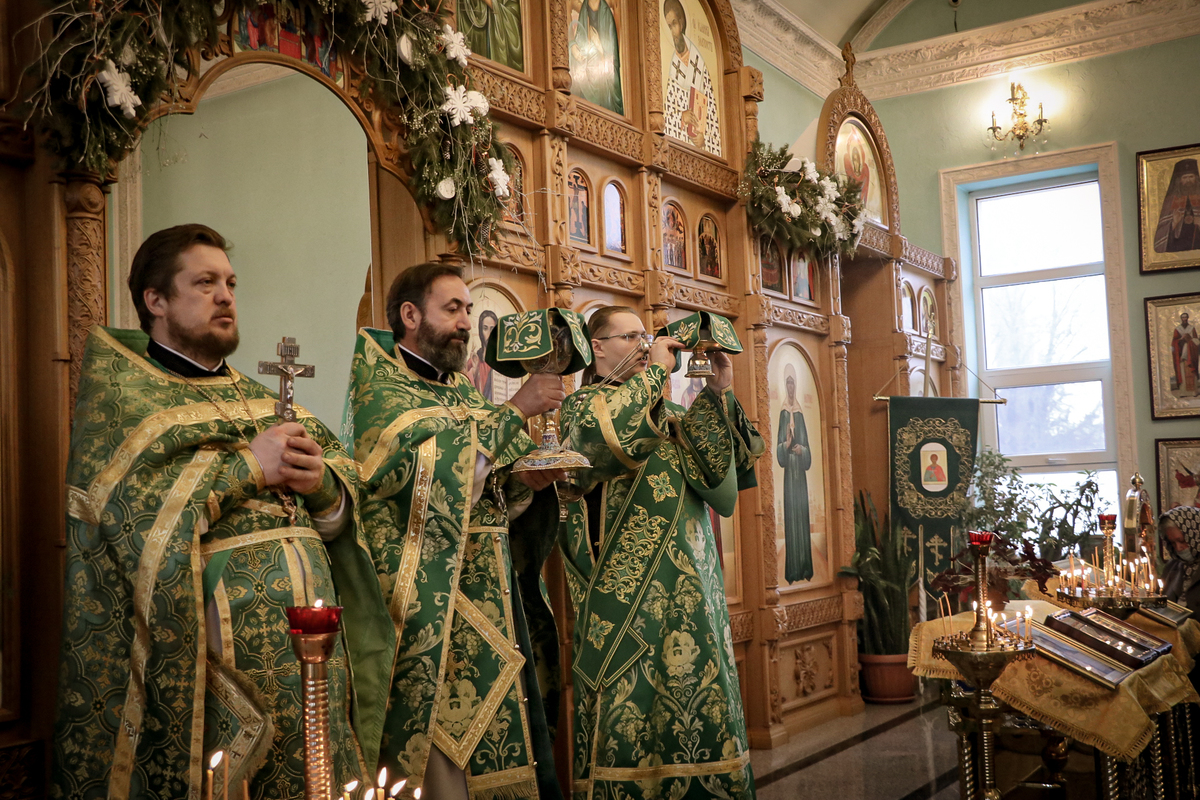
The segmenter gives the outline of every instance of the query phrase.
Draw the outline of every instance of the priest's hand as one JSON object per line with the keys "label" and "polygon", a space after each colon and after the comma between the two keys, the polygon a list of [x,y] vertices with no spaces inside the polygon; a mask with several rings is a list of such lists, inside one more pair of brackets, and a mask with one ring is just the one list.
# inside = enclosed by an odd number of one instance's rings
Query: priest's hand
{"label": "priest's hand", "polygon": [[553,374],[534,374],[529,377],[510,401],[527,418],[559,408],[566,396],[561,376]]}
{"label": "priest's hand", "polygon": [[288,446],[282,456],[283,463],[279,469],[285,485],[298,494],[309,494],[317,491],[322,485],[325,467],[322,447],[308,436],[307,432],[302,426],[295,424],[300,430],[298,434],[288,436]]}
{"label": "priest's hand", "polygon": [[515,472],[512,476],[535,491],[539,491],[548,487],[557,481],[564,481],[568,478],[566,470],[556,469],[544,469],[533,471]]}
{"label": "priest's hand", "polygon": [[709,351],[714,374],[706,379],[707,386],[719,394],[727,390],[732,384],[733,375],[732,362],[728,354],[722,351]]}
{"label": "priest's hand", "polygon": [[674,369],[676,352],[685,348],[683,343],[673,338],[666,336],[661,336],[654,339],[649,352],[649,363],[663,365],[669,372]]}

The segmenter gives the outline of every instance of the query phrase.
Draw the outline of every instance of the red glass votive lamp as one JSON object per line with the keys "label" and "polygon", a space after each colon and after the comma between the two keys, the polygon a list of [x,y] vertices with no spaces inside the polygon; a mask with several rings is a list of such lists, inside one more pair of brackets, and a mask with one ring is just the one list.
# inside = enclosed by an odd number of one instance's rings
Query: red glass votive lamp
{"label": "red glass votive lamp", "polygon": [[286,610],[291,634],[319,634],[334,633],[338,630],[343,609],[339,606],[333,606],[315,605],[317,606],[287,607]]}
{"label": "red glass votive lamp", "polygon": [[979,546],[986,546],[991,544],[996,534],[989,531],[968,531],[968,541],[970,545]]}

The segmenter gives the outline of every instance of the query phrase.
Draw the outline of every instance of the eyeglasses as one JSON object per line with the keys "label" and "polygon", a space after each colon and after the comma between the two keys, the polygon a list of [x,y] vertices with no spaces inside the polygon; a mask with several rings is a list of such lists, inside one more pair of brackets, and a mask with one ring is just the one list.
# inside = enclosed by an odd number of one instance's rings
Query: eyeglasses
{"label": "eyeglasses", "polygon": [[645,333],[630,332],[630,333],[619,334],[602,337],[593,337],[598,340],[605,340],[617,338],[623,339],[627,342],[634,342],[640,340],[648,343],[652,343],[654,339],[653,335]]}

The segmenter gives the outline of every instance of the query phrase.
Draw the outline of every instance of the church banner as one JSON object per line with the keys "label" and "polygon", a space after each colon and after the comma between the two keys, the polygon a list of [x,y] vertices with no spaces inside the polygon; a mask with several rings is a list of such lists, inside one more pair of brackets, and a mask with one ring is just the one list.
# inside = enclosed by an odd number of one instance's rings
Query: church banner
{"label": "church banner", "polygon": [[953,555],[952,530],[960,525],[962,510],[973,471],[977,437],[979,400],[975,399],[896,396],[889,398],[890,469],[891,509],[893,524],[898,522],[908,528],[904,536],[919,538],[920,554],[918,560],[921,583],[927,584],[939,573],[948,568]]}

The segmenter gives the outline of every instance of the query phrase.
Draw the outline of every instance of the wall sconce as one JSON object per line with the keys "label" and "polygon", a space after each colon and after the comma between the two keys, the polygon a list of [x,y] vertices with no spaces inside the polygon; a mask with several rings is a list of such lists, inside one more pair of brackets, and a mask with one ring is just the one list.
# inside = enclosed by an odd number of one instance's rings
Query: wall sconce
{"label": "wall sconce", "polygon": [[1040,144],[1045,144],[1048,140],[1049,120],[1044,117],[1041,103],[1039,103],[1037,119],[1028,121],[1026,108],[1030,97],[1021,83],[1010,83],[1010,98],[1006,101],[1011,104],[1011,128],[1002,134],[1002,129],[997,123],[995,111],[992,112],[992,125],[985,130],[985,141],[994,152],[996,144],[1012,138],[1019,145],[1014,155],[1019,155],[1025,148],[1026,139],[1031,139]]}

